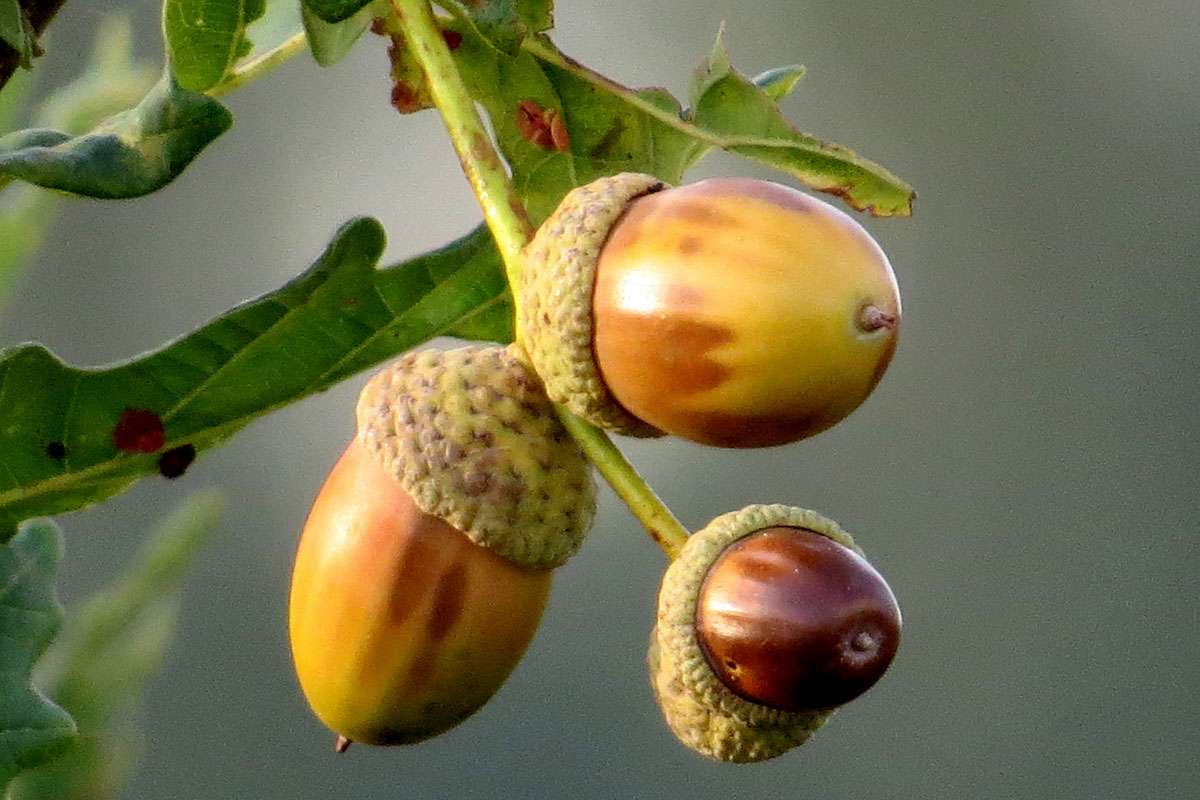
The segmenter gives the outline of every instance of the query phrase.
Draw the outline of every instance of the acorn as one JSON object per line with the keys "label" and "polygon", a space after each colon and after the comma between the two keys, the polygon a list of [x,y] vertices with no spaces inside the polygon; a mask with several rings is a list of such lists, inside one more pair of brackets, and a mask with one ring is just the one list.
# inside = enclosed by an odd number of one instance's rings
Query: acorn
{"label": "acorn", "polygon": [[760,180],[720,177],[671,189],[653,176],[625,173],[600,179],[569,192],[526,249],[522,318],[526,349],[551,398],[601,428],[636,436],[671,434],[705,444],[738,448],[776,446],[809,437],[838,423],[862,403],[882,378],[896,346],[901,311],[897,285],[888,259],[870,235],[847,214],[792,188]]}
{"label": "acorn", "polygon": [[317,718],[337,733],[339,752],[351,741],[382,745],[414,743],[448,730],[474,713],[494,694],[518,662],[536,631],[550,588],[552,571],[578,549],[594,515],[594,488],[588,464],[555,415],[534,374],[506,348],[473,346],[451,351],[424,351],[405,355],[370,381],[358,399],[358,431],[318,494],[304,528],[295,563],[290,600],[290,638],[300,684]]}
{"label": "acorn", "polygon": [[861,695],[879,680],[894,658],[900,641],[901,614],[888,584],[863,557],[850,536],[834,522],[814,512],[781,505],[755,505],[719,517],[691,537],[664,577],[648,658],[652,685],[669,727],[683,744],[712,759],[746,763],[772,758],[805,742],[839,706]]}

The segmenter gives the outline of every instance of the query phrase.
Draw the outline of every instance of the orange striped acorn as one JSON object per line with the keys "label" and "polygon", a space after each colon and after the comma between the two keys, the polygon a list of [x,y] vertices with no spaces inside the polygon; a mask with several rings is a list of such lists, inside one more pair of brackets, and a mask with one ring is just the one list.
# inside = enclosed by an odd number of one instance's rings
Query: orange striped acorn
{"label": "orange striped acorn", "polygon": [[[294,662],[302,689],[318,719],[338,734],[339,752],[352,741],[380,745],[415,743],[450,729],[478,710],[499,688],[521,658],[536,630],[550,590],[552,569],[575,551],[591,520],[594,488],[584,460],[559,425],[524,365],[499,348],[474,348],[442,353],[435,351],[407,355],[368,384],[358,402],[359,430],[321,488],[306,523],[296,557],[290,599],[290,635]],[[548,481],[560,481],[555,500],[534,509],[526,493],[539,498]],[[499,520],[521,525],[521,532],[507,537]]]}
{"label": "orange striped acorn", "polygon": [[634,435],[665,433],[724,448],[774,446],[809,437],[836,424],[860,405],[879,382],[895,350],[901,310],[898,288],[888,259],[870,235],[848,215],[792,188],[760,180],[721,177],[671,189],[649,176],[622,173],[573,190],[542,227],[528,251],[523,316],[531,357],[552,398],[601,427]]}

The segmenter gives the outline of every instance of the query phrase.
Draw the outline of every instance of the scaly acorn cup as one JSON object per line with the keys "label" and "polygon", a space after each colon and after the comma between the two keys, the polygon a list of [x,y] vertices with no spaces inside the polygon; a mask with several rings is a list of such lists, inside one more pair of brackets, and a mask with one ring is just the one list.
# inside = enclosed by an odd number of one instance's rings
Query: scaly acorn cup
{"label": "scaly acorn cup", "polygon": [[538,230],[524,253],[524,283],[521,308],[525,348],[552,401],[565,405],[572,413],[604,429],[636,437],[661,436],[662,432],[631,414],[612,397],[601,375],[593,353],[594,321],[591,302],[599,255],[614,223],[633,199],[665,189],[666,185],[654,177],[636,173],[623,173],[599,179],[569,192]]}
{"label": "scaly acorn cup", "polygon": [[718,517],[691,538],[664,576],[648,657],[652,685],[669,727],[684,744],[707,757],[732,763],[767,760],[805,742],[839,706],[863,693],[883,675],[899,647],[901,612],[887,584],[862,556],[849,535],[833,522],[812,511],[780,505],[756,505]]}
{"label": "scaly acorn cup", "polygon": [[536,631],[550,589],[552,570],[578,548],[594,514],[594,489],[589,466],[555,416],[529,369],[502,348],[470,347],[447,352],[429,351],[407,354],[374,378],[363,391],[358,404],[358,432],[322,487],[308,517],[297,553],[290,600],[290,635],[295,665],[303,691],[317,716],[338,735],[339,751],[353,741],[374,744],[408,744],[434,736],[465,720],[492,696],[514,668]]}
{"label": "scaly acorn cup", "polygon": [[879,382],[895,350],[901,308],[895,278],[887,258],[869,234],[848,215],[792,188],[760,180],[722,177],[670,189],[650,176],[627,173],[601,179],[572,191],[539,230],[526,252],[522,318],[528,352],[552,399],[600,427],[636,435],[665,432],[705,444],[727,447],[764,447],[794,442],[831,427],[858,407]]}

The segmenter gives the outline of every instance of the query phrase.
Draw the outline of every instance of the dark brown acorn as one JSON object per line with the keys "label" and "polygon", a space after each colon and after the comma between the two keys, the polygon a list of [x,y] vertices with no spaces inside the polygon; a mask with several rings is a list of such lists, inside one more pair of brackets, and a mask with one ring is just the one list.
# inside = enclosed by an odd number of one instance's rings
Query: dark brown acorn
{"label": "dark brown acorn", "polygon": [[892,660],[899,646],[901,615],[895,598],[884,579],[862,556],[822,535],[806,529],[777,526],[758,531],[730,545],[710,568],[701,587],[697,605],[697,638],[711,667],[730,690],[747,700],[791,712],[839,706],[857,697],[879,680]]}
{"label": "dark brown acorn", "polygon": [[812,511],[781,505],[754,505],[719,517],[691,537],[665,575],[659,597],[657,620],[648,656],[652,685],[669,727],[685,745],[710,758],[733,763],[771,759],[805,742],[840,705],[860,695],[883,675],[898,649],[901,623],[899,608],[886,582],[863,557],[850,536],[832,521]]}

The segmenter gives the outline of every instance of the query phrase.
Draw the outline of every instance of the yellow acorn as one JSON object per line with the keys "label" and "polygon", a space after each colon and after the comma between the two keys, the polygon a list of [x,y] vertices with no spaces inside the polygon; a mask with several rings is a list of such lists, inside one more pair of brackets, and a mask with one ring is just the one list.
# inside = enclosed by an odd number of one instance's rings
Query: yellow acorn
{"label": "yellow acorn", "polygon": [[527,350],[552,399],[603,428],[634,435],[668,433],[706,444],[727,447],[763,447],[797,441],[831,427],[858,407],[879,382],[895,350],[901,310],[897,286],[889,261],[870,235],[848,215],[795,189],[760,180],[721,177],[671,189],[648,175],[623,174],[604,178],[570,192],[527,248],[523,317]]}
{"label": "yellow acorn", "polygon": [[536,631],[550,588],[552,571],[578,548],[594,514],[594,487],[586,461],[553,413],[533,374],[508,351],[498,347],[410,353],[374,378],[359,397],[357,434],[321,489],[308,518],[296,556],[290,601],[290,635],[295,666],[303,691],[317,716],[338,734],[339,750],[352,741],[373,744],[407,744],[442,733],[471,715],[491,697],[514,668]]}

